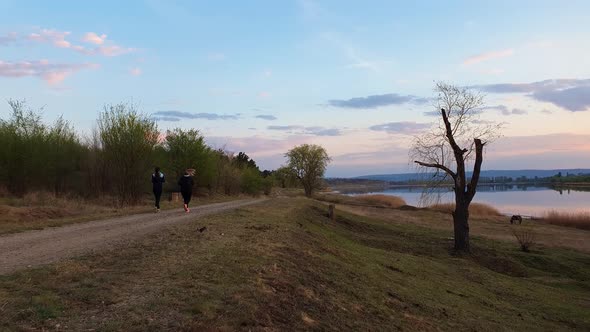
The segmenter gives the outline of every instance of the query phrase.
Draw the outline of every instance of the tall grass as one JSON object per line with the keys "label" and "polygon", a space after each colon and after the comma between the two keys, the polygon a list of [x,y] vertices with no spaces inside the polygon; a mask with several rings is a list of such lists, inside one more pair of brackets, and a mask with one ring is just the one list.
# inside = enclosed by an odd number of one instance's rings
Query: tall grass
{"label": "tall grass", "polygon": [[[495,208],[486,204],[480,203],[471,203],[469,207],[469,212],[471,216],[478,216],[482,217],[491,216],[501,216],[502,214]],[[455,208],[455,204],[451,203],[442,203],[440,204],[435,204],[428,207],[430,209],[443,212],[452,213]]]}
{"label": "tall grass", "polygon": [[561,226],[572,227],[581,229],[590,230],[590,213],[578,212],[568,212],[548,211],[542,218],[542,220],[550,224]]}
{"label": "tall grass", "polygon": [[364,195],[350,196],[338,194],[319,194],[315,196],[318,200],[339,204],[345,204],[367,206],[374,206],[396,208],[406,205],[406,202],[400,197],[396,196],[384,195],[380,194],[370,195]]}
{"label": "tall grass", "polygon": [[402,198],[397,196],[393,196],[380,194],[374,194],[372,195],[360,195],[355,197],[358,201],[366,203],[370,205],[376,205],[389,207],[396,208],[406,205],[406,201]]}

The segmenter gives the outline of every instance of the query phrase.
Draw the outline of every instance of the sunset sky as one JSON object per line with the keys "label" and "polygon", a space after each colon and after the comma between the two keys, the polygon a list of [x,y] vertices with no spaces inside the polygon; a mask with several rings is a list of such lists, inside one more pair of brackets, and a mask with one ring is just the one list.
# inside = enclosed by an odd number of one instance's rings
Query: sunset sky
{"label": "sunset sky", "polygon": [[[239,1],[48,1],[0,0],[0,99],[26,99],[33,108],[44,107],[44,119],[49,122],[62,114],[83,134],[89,133],[105,103],[132,102],[156,119],[162,131],[176,127],[200,129],[211,146],[246,152],[264,169],[274,169],[284,162],[283,154],[294,145],[309,143],[322,144],[333,158],[327,176],[352,176],[368,174],[414,172],[408,161],[408,149],[413,135],[427,129],[435,119],[431,114],[434,82],[441,80],[461,86],[469,86],[486,94],[484,120],[504,122],[503,137],[487,148],[483,169],[509,169],[590,168],[590,1],[345,1],[297,0]],[[0,117],[6,118],[10,110],[6,102],[0,105]]]}

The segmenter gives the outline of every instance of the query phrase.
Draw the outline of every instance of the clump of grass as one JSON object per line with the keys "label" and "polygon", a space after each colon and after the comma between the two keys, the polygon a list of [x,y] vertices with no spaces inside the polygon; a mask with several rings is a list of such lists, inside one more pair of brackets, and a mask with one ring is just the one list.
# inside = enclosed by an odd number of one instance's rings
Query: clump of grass
{"label": "clump of grass", "polygon": [[[500,216],[502,215],[499,210],[489,205],[481,203],[471,203],[469,209],[470,215],[475,216],[483,217],[490,216]],[[449,213],[453,212],[455,208],[455,204],[451,203],[441,203],[439,204],[435,204],[428,207],[430,209],[443,212],[447,212]]]}
{"label": "clump of grass", "polygon": [[380,194],[373,195],[362,195],[354,197],[359,201],[364,202],[370,205],[374,205],[385,206],[389,207],[396,208],[406,205],[406,201],[402,198],[397,196],[393,196]]}
{"label": "clump of grass", "polygon": [[520,245],[520,249],[524,252],[529,252],[529,249],[536,244],[536,235],[531,226],[518,226],[513,228],[512,229],[512,233]]}
{"label": "clump of grass", "polygon": [[578,212],[567,212],[549,211],[541,218],[547,223],[556,225],[561,226],[572,227],[581,229],[590,230],[590,213]]}

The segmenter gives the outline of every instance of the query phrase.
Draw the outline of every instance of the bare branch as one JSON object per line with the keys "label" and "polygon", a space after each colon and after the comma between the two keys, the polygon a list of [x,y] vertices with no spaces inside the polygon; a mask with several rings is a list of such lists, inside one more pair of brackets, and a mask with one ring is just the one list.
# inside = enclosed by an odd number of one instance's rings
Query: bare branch
{"label": "bare branch", "polygon": [[435,163],[427,163],[419,161],[413,161],[417,164],[421,166],[426,167],[436,168],[444,171],[454,179],[456,179],[456,174],[451,170],[447,167],[443,165]]}

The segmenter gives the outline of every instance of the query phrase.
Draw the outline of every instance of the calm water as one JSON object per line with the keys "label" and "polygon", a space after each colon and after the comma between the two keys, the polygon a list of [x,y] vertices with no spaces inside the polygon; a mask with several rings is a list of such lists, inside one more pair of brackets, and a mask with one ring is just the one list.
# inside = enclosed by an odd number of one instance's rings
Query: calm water
{"label": "calm water", "polygon": [[[505,214],[516,214],[536,216],[542,216],[544,212],[551,210],[570,212],[590,212],[590,187],[582,187],[566,189],[561,191],[547,187],[531,186],[524,187],[520,186],[485,186],[479,188],[473,202],[485,203],[495,207]],[[372,193],[400,196],[410,205],[418,206],[422,205],[420,200],[423,188],[398,187]],[[453,202],[454,198],[450,188],[438,188],[437,191],[441,198],[441,202]]]}

